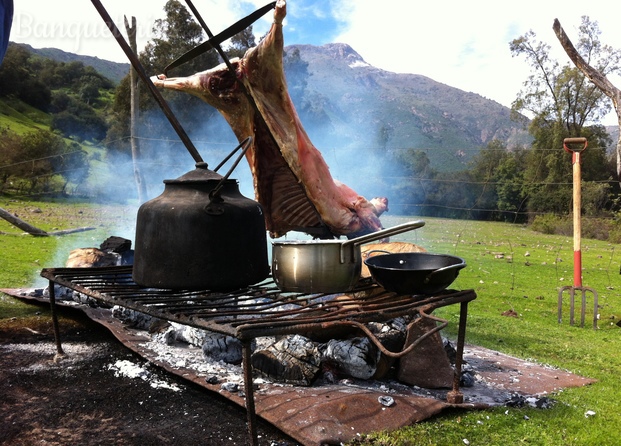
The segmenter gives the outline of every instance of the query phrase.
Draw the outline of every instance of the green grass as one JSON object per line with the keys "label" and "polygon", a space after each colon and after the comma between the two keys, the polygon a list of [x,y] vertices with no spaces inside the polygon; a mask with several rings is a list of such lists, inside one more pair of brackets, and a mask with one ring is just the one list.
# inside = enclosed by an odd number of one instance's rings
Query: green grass
{"label": "green grass", "polygon": [[63,266],[71,250],[83,247],[98,247],[108,236],[117,235],[133,239],[133,233],[136,208],[130,205],[125,206],[119,205],[97,204],[83,202],[49,201],[21,201],[0,196],[0,207],[15,214],[20,218],[34,226],[49,232],[86,227],[92,227],[92,230],[60,236],[46,237],[33,237],[24,233],[4,220],[0,218],[0,288],[19,288],[42,284],[44,279],[38,277],[41,267]]}
{"label": "green grass", "polygon": [[[469,305],[467,342],[558,367],[599,381],[587,387],[567,389],[551,397],[559,402],[551,410],[503,408],[472,412],[458,411],[445,413],[430,420],[389,434],[379,433],[366,440],[371,444],[386,445],[460,445],[465,438],[473,445],[527,444],[533,445],[617,445],[621,440],[618,428],[621,419],[621,405],[617,396],[618,383],[621,372],[621,357],[618,353],[620,329],[616,324],[621,314],[618,288],[621,257],[615,253],[615,246],[602,241],[582,240],[583,284],[597,290],[599,301],[599,330],[592,330],[593,294],[587,293],[586,327],[569,326],[569,309],[565,305],[562,323],[558,323],[557,310],[559,287],[573,285],[573,237],[543,235],[520,226],[506,224],[452,220],[426,219],[427,225],[413,232],[393,238],[416,243],[433,252],[446,253],[463,257],[468,265],[460,274],[453,287],[460,289],[475,288],[478,298]],[[458,316],[457,309],[445,308],[436,313],[452,321],[446,332],[454,337]],[[385,226],[402,222],[405,218],[391,218],[384,221]],[[517,311],[519,318],[502,316],[503,312],[510,309]],[[584,414],[589,410],[596,411],[596,416],[586,418]]]}
{"label": "green grass", "polygon": [[[462,445],[465,438],[472,445],[616,445],[620,442],[621,406],[618,396],[618,385],[621,374],[621,357],[618,353],[620,330],[616,323],[621,315],[621,305],[618,288],[621,258],[615,251],[616,246],[600,241],[582,240],[583,284],[597,290],[600,304],[598,330],[592,330],[592,295],[588,294],[587,320],[585,328],[569,325],[567,307],[561,324],[557,319],[558,288],[573,284],[573,237],[540,234],[518,225],[428,218],[424,227],[391,239],[417,243],[432,252],[446,253],[463,257],[468,264],[452,286],[461,289],[475,288],[478,298],[469,304],[467,342],[557,367],[598,380],[588,387],[566,389],[550,397],[558,402],[552,409],[523,409],[502,407],[481,411],[447,411],[427,421],[390,433],[376,433],[361,441],[366,444],[385,445]],[[131,233],[117,233],[117,227],[132,225],[136,209],[129,206],[97,205],[85,203],[17,202],[0,198],[0,206],[18,214],[32,224],[48,230],[95,226],[96,230],[62,237],[40,238],[16,235],[0,235],[0,289],[31,286],[43,266],[62,266],[71,248],[98,246],[109,234],[133,238]],[[0,322],[9,317],[23,318],[25,324],[42,310],[6,296],[0,300]],[[438,309],[437,314],[451,321],[445,334],[455,337],[459,306]],[[389,217],[382,220],[387,227],[413,218]],[[0,221],[0,232],[20,232]],[[518,313],[518,317],[506,317],[501,314],[510,309]],[[587,410],[595,411],[594,417],[584,417]]]}
{"label": "green grass", "polygon": [[0,98],[0,127],[7,127],[19,134],[30,132],[41,129],[49,130],[49,125],[51,121],[51,116],[18,100],[4,97],[6,98]]}

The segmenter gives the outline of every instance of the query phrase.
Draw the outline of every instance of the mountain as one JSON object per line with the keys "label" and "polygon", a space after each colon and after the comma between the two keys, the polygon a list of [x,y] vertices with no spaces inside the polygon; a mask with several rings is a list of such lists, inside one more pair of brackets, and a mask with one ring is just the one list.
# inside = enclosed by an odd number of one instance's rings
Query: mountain
{"label": "mountain", "polygon": [[61,62],[72,62],[76,61],[81,62],[85,65],[90,66],[109,79],[116,85],[120,84],[121,79],[128,74],[130,67],[130,63],[120,63],[104,60],[94,56],[87,56],[66,52],[62,50],[54,48],[44,48],[38,49],[26,44],[18,44],[31,52],[39,56]]}
{"label": "mountain", "polygon": [[[505,141],[508,147],[528,143],[529,136],[521,124],[511,120],[509,108],[475,93],[467,92],[435,81],[425,76],[414,74],[398,74],[373,67],[347,44],[335,43],[321,46],[305,45],[290,45],[285,48],[285,69],[290,92],[303,124],[314,144],[324,153],[338,149],[340,157],[356,156],[360,153],[380,155],[388,151],[412,149],[425,151],[433,167],[439,170],[460,170],[483,147],[493,139]],[[128,72],[131,64],[107,61],[91,56],[83,56],[52,48],[36,49],[20,43],[39,56],[65,62],[79,61],[94,68],[117,84]],[[287,64],[292,55],[305,66],[300,74],[300,64]]]}
{"label": "mountain", "polygon": [[292,45],[285,48],[287,55],[298,53],[301,60],[307,63],[308,76],[304,95],[296,106],[311,138],[315,143],[330,146],[330,138],[336,138],[340,145],[347,141],[360,147],[388,150],[411,148],[428,151],[429,158],[447,169],[463,168],[464,163],[479,149],[494,139],[505,141],[509,147],[528,142],[529,138],[524,126],[510,119],[510,109],[492,100],[435,81],[425,76],[414,74],[398,74],[373,67],[347,44],[335,43],[321,46],[303,45]]}

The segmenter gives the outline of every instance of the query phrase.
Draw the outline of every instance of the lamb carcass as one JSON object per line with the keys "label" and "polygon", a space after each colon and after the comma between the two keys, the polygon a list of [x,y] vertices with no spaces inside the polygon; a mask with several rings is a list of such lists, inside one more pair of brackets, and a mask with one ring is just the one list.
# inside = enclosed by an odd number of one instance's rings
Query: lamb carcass
{"label": "lamb carcass", "polygon": [[328,234],[353,236],[382,229],[378,216],[387,209],[387,198],[366,199],[347,186],[333,179],[324,158],[310,140],[302,125],[288,93],[283,66],[283,40],[282,22],[286,14],[286,2],[281,0],[276,5],[273,24],[267,36],[255,47],[248,50],[243,58],[229,61],[235,70],[234,76],[224,64],[209,70],[186,77],[168,78],[163,75],[152,78],[155,86],[184,91],[197,96],[216,108],[225,118],[240,141],[253,136],[252,145],[245,154],[253,176],[256,199],[264,208],[267,228],[274,238],[293,230],[303,231],[313,235]]}

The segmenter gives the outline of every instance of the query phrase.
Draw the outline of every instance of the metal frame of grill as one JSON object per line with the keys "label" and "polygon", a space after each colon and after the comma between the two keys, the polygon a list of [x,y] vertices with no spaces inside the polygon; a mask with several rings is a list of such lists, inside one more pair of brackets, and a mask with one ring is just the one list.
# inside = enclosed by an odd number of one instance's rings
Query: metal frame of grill
{"label": "metal frame of grill", "polygon": [[[257,445],[256,414],[252,381],[251,342],[256,337],[317,332],[338,326],[348,326],[358,328],[387,356],[400,357],[412,350],[423,340],[446,326],[449,322],[430,314],[437,308],[460,303],[460,310],[453,389],[447,395],[448,403],[459,404],[463,402],[463,395],[459,389],[464,347],[468,303],[477,297],[473,290],[456,291],[448,290],[435,296],[398,295],[382,289],[370,279],[362,279],[355,289],[347,293],[352,299],[334,299],[334,295],[282,293],[270,278],[256,285],[230,292],[221,292],[159,289],[139,287],[132,279],[132,266],[84,268],[45,268],[40,275],[50,281],[49,293],[53,325],[58,354],[63,354],[56,311],[54,283],[69,288],[110,306],[116,305],[170,321],[235,337],[243,343],[243,371],[250,444]],[[371,322],[383,322],[397,317],[417,315],[440,323],[401,352],[393,352],[386,350],[364,324]]]}

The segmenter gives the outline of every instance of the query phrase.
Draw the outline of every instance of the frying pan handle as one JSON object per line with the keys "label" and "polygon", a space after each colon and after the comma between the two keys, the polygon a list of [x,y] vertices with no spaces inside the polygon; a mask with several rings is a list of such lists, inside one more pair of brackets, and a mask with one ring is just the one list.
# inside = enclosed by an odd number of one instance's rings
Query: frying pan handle
{"label": "frying pan handle", "polygon": [[450,265],[445,267],[439,268],[433,271],[426,276],[423,283],[427,284],[435,274],[454,269],[458,270],[462,269],[466,267],[466,263],[457,263],[459,264]]}

